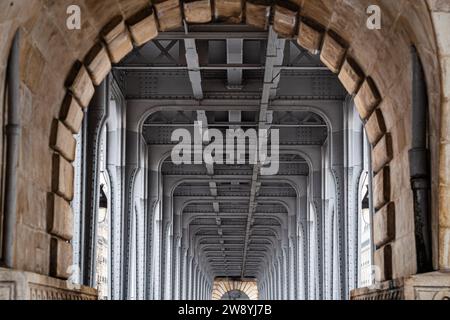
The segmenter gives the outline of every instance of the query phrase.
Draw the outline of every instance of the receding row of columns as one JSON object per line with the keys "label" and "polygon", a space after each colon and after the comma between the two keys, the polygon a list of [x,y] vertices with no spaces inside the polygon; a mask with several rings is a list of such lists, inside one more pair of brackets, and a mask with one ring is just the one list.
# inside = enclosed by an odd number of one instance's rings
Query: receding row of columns
{"label": "receding row of columns", "polygon": [[[109,211],[111,227],[110,238],[109,276],[110,298],[115,299],[179,299],[194,300],[211,298],[214,276],[205,260],[201,259],[202,253],[186,223],[179,205],[173,204],[173,184],[166,183],[161,173],[161,163],[171,146],[147,146],[144,142],[134,117],[131,121],[129,111],[124,111],[127,103],[110,78],[109,89],[98,91],[97,95],[107,95],[94,100],[104,102],[106,107],[87,119],[98,119],[89,125],[91,144],[98,147],[99,127],[105,123],[107,127],[107,145],[106,166],[110,177]],[[294,182],[298,192],[295,204],[289,210],[286,222],[282,227],[283,239],[272,248],[257,279],[261,299],[336,299],[347,298],[349,291],[357,285],[358,268],[355,263],[357,259],[358,189],[358,177],[362,170],[362,125],[358,125],[350,111],[354,107],[349,100],[343,105],[349,114],[339,113],[330,114],[331,128],[328,141],[322,148],[305,148],[293,147],[292,152],[301,151],[313,164],[309,176]],[[86,236],[96,228],[91,229],[86,221],[80,227],[78,253],[84,283],[95,287],[92,247],[86,252],[86,244],[92,239]],[[95,192],[79,195],[79,207],[86,207]],[[99,158],[97,153],[91,151],[92,158]],[[89,214],[91,221],[96,215]],[[343,123],[352,123],[349,128]],[[97,161],[91,161],[91,167]]]}

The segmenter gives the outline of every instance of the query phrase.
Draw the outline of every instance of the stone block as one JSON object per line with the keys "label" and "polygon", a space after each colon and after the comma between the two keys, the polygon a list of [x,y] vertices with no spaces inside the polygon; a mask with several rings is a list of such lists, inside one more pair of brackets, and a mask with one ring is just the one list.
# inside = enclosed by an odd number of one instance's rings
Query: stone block
{"label": "stone block", "polygon": [[439,203],[440,207],[444,209],[440,212],[439,219],[439,225],[442,227],[450,228],[450,208],[445,209],[450,202],[450,186],[445,185],[441,185],[440,188],[439,199]]}
{"label": "stone block", "polygon": [[158,28],[155,15],[153,9],[149,8],[141,11],[129,19],[127,22],[132,38],[136,46],[141,46],[145,44],[158,36]]}
{"label": "stone block", "polygon": [[[391,243],[392,249],[392,278],[396,279],[418,273],[417,272],[417,255],[415,241],[414,231],[413,231],[405,236],[401,237],[396,234],[396,240]],[[404,210],[400,206],[398,211]],[[409,211],[410,213],[414,211]]]}
{"label": "stone block", "polygon": [[298,19],[299,7],[294,3],[286,1],[277,1],[274,7],[274,11],[273,26],[274,30],[280,37],[291,38],[295,36],[297,25]]}
{"label": "stone block", "polygon": [[97,86],[101,84],[103,80],[104,80],[111,70],[111,62],[106,49],[101,43],[97,43],[90,51],[87,55],[85,59],[85,64],[88,71],[92,78],[93,84]]}
{"label": "stone block", "polygon": [[334,73],[339,73],[341,67],[345,57],[346,51],[347,51],[346,46],[342,45],[343,41],[338,38],[334,33],[328,32],[325,35],[321,51],[320,60]]}
{"label": "stone block", "polygon": [[378,173],[374,178],[374,192],[373,190],[374,206],[377,211],[382,208],[385,204],[389,202],[390,198],[390,172],[389,167],[384,167],[383,170]]}
{"label": "stone block", "polygon": [[122,33],[126,30],[126,26],[122,16],[116,16],[102,29],[101,34],[106,43],[110,43],[111,42]]}
{"label": "stone block", "polygon": [[116,17],[109,23],[103,28],[102,33],[103,38],[106,42],[109,55],[112,63],[118,63],[128,54],[133,50],[133,45],[128,30],[122,17]]}
{"label": "stone block", "polygon": [[445,270],[450,270],[450,228],[446,227],[440,227],[439,230],[439,255],[438,253],[439,259],[439,265],[440,269]]}
{"label": "stone block", "polygon": [[404,291],[405,293],[405,300],[439,300],[446,301],[450,300],[450,274],[443,272],[432,272],[430,273],[415,275],[405,279]]}
{"label": "stone block", "polygon": [[[41,230],[37,230],[35,226],[28,226],[18,221],[15,230],[15,243],[16,249],[14,255],[14,268],[42,274],[48,274],[50,265],[50,236],[45,229],[45,223]],[[43,212],[44,220],[46,217],[45,208]],[[41,214],[41,212],[35,212],[35,214]]]}
{"label": "stone block", "polygon": [[243,0],[214,0],[214,15],[215,19],[221,22],[234,23],[241,23],[243,18]]}
{"label": "stone block", "polygon": [[110,55],[111,59],[112,62],[116,64],[118,63],[125,57],[133,50],[133,45],[129,34],[126,30],[126,32],[121,33],[115,40],[108,44],[108,51]]}
{"label": "stone block", "polygon": [[60,121],[55,119],[52,125],[52,129],[50,147],[63,156],[67,160],[71,162],[74,161],[75,157],[76,145],[76,141],[71,131]]}
{"label": "stone block", "polygon": [[68,93],[65,98],[62,105],[60,112],[60,120],[64,123],[66,127],[70,129],[73,134],[78,134],[80,130],[84,115],[83,111],[81,107],[75,98],[69,93]]}
{"label": "stone block", "polygon": [[62,279],[67,279],[70,277],[72,262],[73,253],[73,249],[71,244],[65,241],[56,238],[52,238],[50,250],[51,254],[50,263],[50,268],[51,276]]}
{"label": "stone block", "polygon": [[268,29],[270,21],[271,5],[271,1],[259,0],[250,0],[246,2],[246,22],[247,24],[264,30]]}
{"label": "stone block", "polygon": [[372,156],[372,168],[375,173],[377,173],[392,160],[393,156],[392,139],[389,133],[386,133],[383,137],[377,144],[373,149]]}
{"label": "stone block", "polygon": [[361,69],[357,63],[353,59],[348,57],[344,62],[338,77],[340,81],[349,94],[352,95],[356,94],[356,93],[364,79],[364,75]]}
{"label": "stone block", "polygon": [[73,237],[73,214],[72,209],[70,205],[67,201],[60,197],[54,194],[49,194],[49,209],[47,223],[48,221],[48,232],[53,235],[58,237],[64,240],[70,241]]}
{"label": "stone block", "polygon": [[306,49],[313,54],[316,54],[320,49],[322,43],[323,37],[323,31],[318,27],[316,27],[304,20],[302,20],[299,25],[299,28],[297,42],[300,46]]}
{"label": "stone block", "polygon": [[375,279],[378,281],[384,281],[391,280],[392,278],[392,248],[390,244],[389,244],[375,251],[374,256],[374,263],[378,268],[379,272],[377,272],[379,279]]}
{"label": "stone block", "polygon": [[184,16],[188,23],[209,23],[212,19],[212,15],[211,0],[188,0],[183,2]]}
{"label": "stone block", "polygon": [[52,181],[52,188],[53,192],[64,198],[64,199],[68,201],[72,201],[74,192],[74,169],[72,165],[59,154],[53,154],[53,167],[52,174],[53,172]]}
{"label": "stone block", "polygon": [[369,119],[365,125],[366,132],[368,137],[368,139],[372,146],[376,145],[380,140],[386,133],[386,127],[383,115],[381,110],[380,109],[376,109],[369,118]]}
{"label": "stone block", "polygon": [[363,120],[366,120],[370,116],[374,109],[378,106],[381,101],[381,98],[378,90],[375,84],[371,78],[366,78],[358,92],[355,98],[355,104],[358,112]]}
{"label": "stone block", "polygon": [[154,0],[153,3],[157,16],[159,24],[159,30],[163,32],[183,27],[182,26],[182,16],[180,4],[180,0]]}
{"label": "stone block", "polygon": [[32,40],[27,37],[24,37],[20,57],[20,76],[28,88],[34,93],[36,93],[40,87],[42,83],[44,68],[46,64],[44,57],[41,52],[36,46],[32,44]]}
{"label": "stone block", "polygon": [[69,90],[78,101],[82,107],[87,107],[89,104],[95,92],[95,88],[88,72],[86,68],[78,60],[73,67],[66,82],[66,85]]}
{"label": "stone block", "polygon": [[379,248],[395,239],[395,204],[392,202],[390,202],[377,212],[374,216],[374,228],[373,226],[374,234],[374,241],[375,245]]}

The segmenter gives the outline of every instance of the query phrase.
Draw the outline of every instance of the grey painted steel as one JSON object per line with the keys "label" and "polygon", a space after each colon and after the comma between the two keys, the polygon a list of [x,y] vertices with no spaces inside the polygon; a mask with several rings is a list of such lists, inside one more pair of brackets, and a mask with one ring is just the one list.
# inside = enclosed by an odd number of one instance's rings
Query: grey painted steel
{"label": "grey painted steel", "polygon": [[[226,39],[227,53],[227,64],[232,64],[241,65],[243,62],[243,38],[237,39]],[[240,68],[229,68],[227,70],[228,84],[228,88],[233,89],[242,89],[242,74],[243,70]]]}
{"label": "grey painted steel", "polygon": [[82,219],[82,242],[83,246],[82,250],[81,271],[83,284],[93,287],[96,287],[96,253],[97,231],[97,217],[99,202],[99,185],[98,181],[99,175],[99,153],[101,136],[101,132],[107,116],[108,110],[108,93],[109,87],[106,79],[100,86],[96,88],[94,96],[91,102],[83,124],[85,147],[85,158],[83,170],[84,177],[83,194],[84,209]]}
{"label": "grey painted steel", "polygon": [[186,55],[187,67],[189,71],[189,76],[192,87],[193,93],[195,99],[199,100],[203,99],[202,80],[200,71],[200,67],[196,44],[196,39],[185,39],[184,42],[185,43]]}
{"label": "grey painted steel", "polygon": [[[287,41],[278,39],[271,29],[266,53],[258,56],[266,60],[265,65],[243,62],[253,57],[244,51],[243,35],[252,34],[258,41],[267,40],[267,33],[258,33],[250,29],[237,36],[237,26],[191,26],[187,36],[179,32],[161,34],[160,40],[184,42],[176,51],[159,44],[162,55],[170,55],[171,64],[136,64],[132,58],[115,68],[114,75],[126,101],[126,113],[121,124],[113,124],[107,138],[126,146],[118,159],[109,163],[108,169],[112,183],[112,218],[111,291],[114,298],[129,298],[131,289],[136,287],[136,296],[148,299],[210,299],[215,276],[253,277],[258,278],[260,297],[267,299],[330,299],[345,298],[354,285],[357,223],[355,216],[357,210],[360,146],[361,128],[345,124],[350,121],[351,101],[344,102],[345,95],[335,76],[315,64],[297,65],[285,59]],[[171,130],[181,126],[191,128],[194,120],[201,120],[204,127],[229,127],[278,128],[282,131],[280,175],[260,178],[259,166],[225,167],[218,165],[196,165],[177,168],[166,161],[173,146],[170,141]],[[228,53],[228,66],[223,63],[202,66],[206,40],[223,40],[236,50],[236,60]],[[152,115],[167,119],[159,122],[150,122]],[[248,121],[249,113],[255,114],[256,120]],[[179,116],[188,120],[178,122],[173,120]],[[308,116],[293,116],[296,111]],[[215,117],[228,119],[214,121]]]}

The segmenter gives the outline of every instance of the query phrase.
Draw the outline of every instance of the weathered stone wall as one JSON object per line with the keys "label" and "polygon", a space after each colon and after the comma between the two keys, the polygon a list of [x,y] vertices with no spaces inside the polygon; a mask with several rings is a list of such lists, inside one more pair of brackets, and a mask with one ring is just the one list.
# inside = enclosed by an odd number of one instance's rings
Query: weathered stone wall
{"label": "weathered stone wall", "polygon": [[436,137],[439,144],[440,155],[439,172],[439,176],[435,175],[434,183],[439,186],[439,220],[435,225],[434,233],[439,234],[435,244],[439,257],[438,266],[440,270],[450,270],[450,210],[449,206],[450,200],[450,38],[448,32],[450,29],[450,2],[445,0],[428,0],[437,39],[442,81],[441,86],[442,102],[440,116],[434,125],[441,127],[440,136]]}
{"label": "weathered stone wall", "polygon": [[[109,60],[116,62],[132,49],[132,42],[140,44],[152,37],[132,28],[143,20],[129,20],[127,25],[113,17],[119,15],[127,19],[149,3],[145,0],[112,1],[70,0],[46,1],[32,0],[12,1],[0,3],[0,79],[4,80],[7,55],[15,30],[20,26],[23,31],[21,67],[21,99],[22,129],[18,191],[18,220],[16,234],[15,268],[65,278],[70,248],[66,242],[72,236],[54,228],[55,216],[48,220],[48,213],[67,215],[67,204],[73,193],[70,186],[73,169],[70,163],[73,158],[69,130],[73,132],[79,127],[80,109],[86,107],[92,95],[92,81],[96,85],[111,65]],[[431,105],[431,120],[433,179],[433,205],[437,203],[438,186],[441,185],[441,213],[447,212],[449,183],[448,135],[441,138],[441,175],[439,181],[439,149],[440,125],[448,134],[449,113],[448,97],[441,110],[441,88],[448,91],[448,42],[440,42],[441,60],[439,64],[433,26],[426,1],[324,0],[299,0],[301,21],[299,42],[312,51],[320,49],[322,61],[333,71],[337,73],[350,93],[355,94],[358,110],[367,123],[366,127],[374,147],[375,195],[379,211],[376,215],[377,232],[384,236],[375,255],[377,264],[383,267],[383,280],[411,275],[416,272],[414,240],[413,200],[409,179],[408,151],[411,145],[411,78],[410,45],[416,45],[424,63]],[[445,33],[449,22],[443,15],[448,14],[448,1],[429,1],[434,17],[434,25],[439,32]],[[74,3],[82,8],[82,30],[72,32],[66,28],[66,8]],[[382,30],[365,29],[367,6],[377,3],[382,9]],[[86,68],[77,69],[70,81],[66,81],[76,60],[85,61]],[[441,229],[441,243],[449,243],[448,229]],[[449,259],[441,244],[441,267]],[[292,8],[278,8],[279,14],[292,15]],[[68,90],[78,99],[63,102]],[[447,213],[440,221],[441,226],[450,226]],[[165,19],[161,8],[156,7],[156,17]],[[279,25],[279,29],[291,33],[289,26]],[[100,40],[109,52],[101,47],[93,48]],[[440,84],[441,65],[445,89]],[[144,25],[154,24],[154,20],[146,19]],[[166,23],[159,22],[160,27],[169,28]],[[438,207],[434,205],[433,211],[438,217]],[[54,150],[61,155],[54,157]],[[102,29],[113,20],[107,29]]]}
{"label": "weathered stone wall", "polygon": [[[51,239],[48,214],[54,206],[54,201],[49,195],[52,191],[52,172],[53,152],[49,147],[53,121],[59,117],[61,104],[66,93],[64,86],[71,67],[77,59],[83,60],[83,58],[94,44],[102,28],[115,15],[129,16],[145,5],[148,1],[125,1],[111,3],[111,1],[46,1],[25,0],[2,2],[0,6],[0,70],[2,107],[5,72],[9,50],[15,31],[19,26],[22,30],[21,51],[21,118],[22,124],[18,187],[18,199],[15,260],[14,268],[46,275],[50,275]],[[69,31],[66,27],[66,8],[74,3],[82,8],[82,30]],[[57,262],[64,271],[71,261],[66,259],[68,255],[61,255],[53,259],[66,260]],[[66,239],[57,236],[59,248]],[[53,252],[62,252],[56,248]],[[62,210],[57,213],[65,214]],[[59,276],[66,277],[65,273]]]}

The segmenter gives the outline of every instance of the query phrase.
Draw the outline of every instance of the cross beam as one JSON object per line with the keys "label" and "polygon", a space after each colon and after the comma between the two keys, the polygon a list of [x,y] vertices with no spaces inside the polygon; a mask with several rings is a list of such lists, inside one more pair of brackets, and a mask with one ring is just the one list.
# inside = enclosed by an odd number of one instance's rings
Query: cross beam
{"label": "cross beam", "polygon": [[[219,202],[217,199],[218,196],[217,191],[217,183],[213,180],[214,172],[214,165],[211,163],[206,163],[206,167],[208,175],[210,178],[209,187],[211,195],[213,198],[213,209],[216,217],[216,221],[219,238],[223,240],[222,220],[219,216],[220,211],[220,207]],[[202,126],[202,130],[207,130],[209,126],[207,117],[206,112],[202,110],[197,110],[197,121],[201,123]],[[224,253],[225,248],[222,240],[221,245],[221,249]],[[228,267],[228,263],[224,260],[225,266],[226,271]],[[198,55],[197,58],[198,60]]]}
{"label": "cross beam", "polygon": [[[227,64],[234,64],[239,65],[243,63],[243,38],[239,39],[227,39]],[[242,78],[243,72],[242,68],[227,69],[228,87],[230,89],[242,89]]]}
{"label": "cross beam", "polygon": [[[259,129],[270,129],[271,117],[269,117],[269,106],[270,100],[276,93],[280,77],[280,70],[274,67],[282,63],[284,56],[285,40],[278,39],[276,32],[270,27],[269,32],[266,57],[264,80],[262,95],[259,114]],[[254,215],[257,205],[257,195],[261,185],[260,176],[261,164],[258,162],[253,168],[249,206],[249,210],[247,219],[243,258],[241,270],[241,277],[245,278],[246,265],[248,250],[252,228],[254,221]],[[268,136],[271,134],[268,131]]]}
{"label": "cross beam", "polygon": [[196,44],[196,39],[186,39],[184,40],[186,52],[186,59],[189,76],[192,87],[194,97],[198,100],[202,100],[204,96],[203,94],[201,73],[200,68],[199,59]]}

